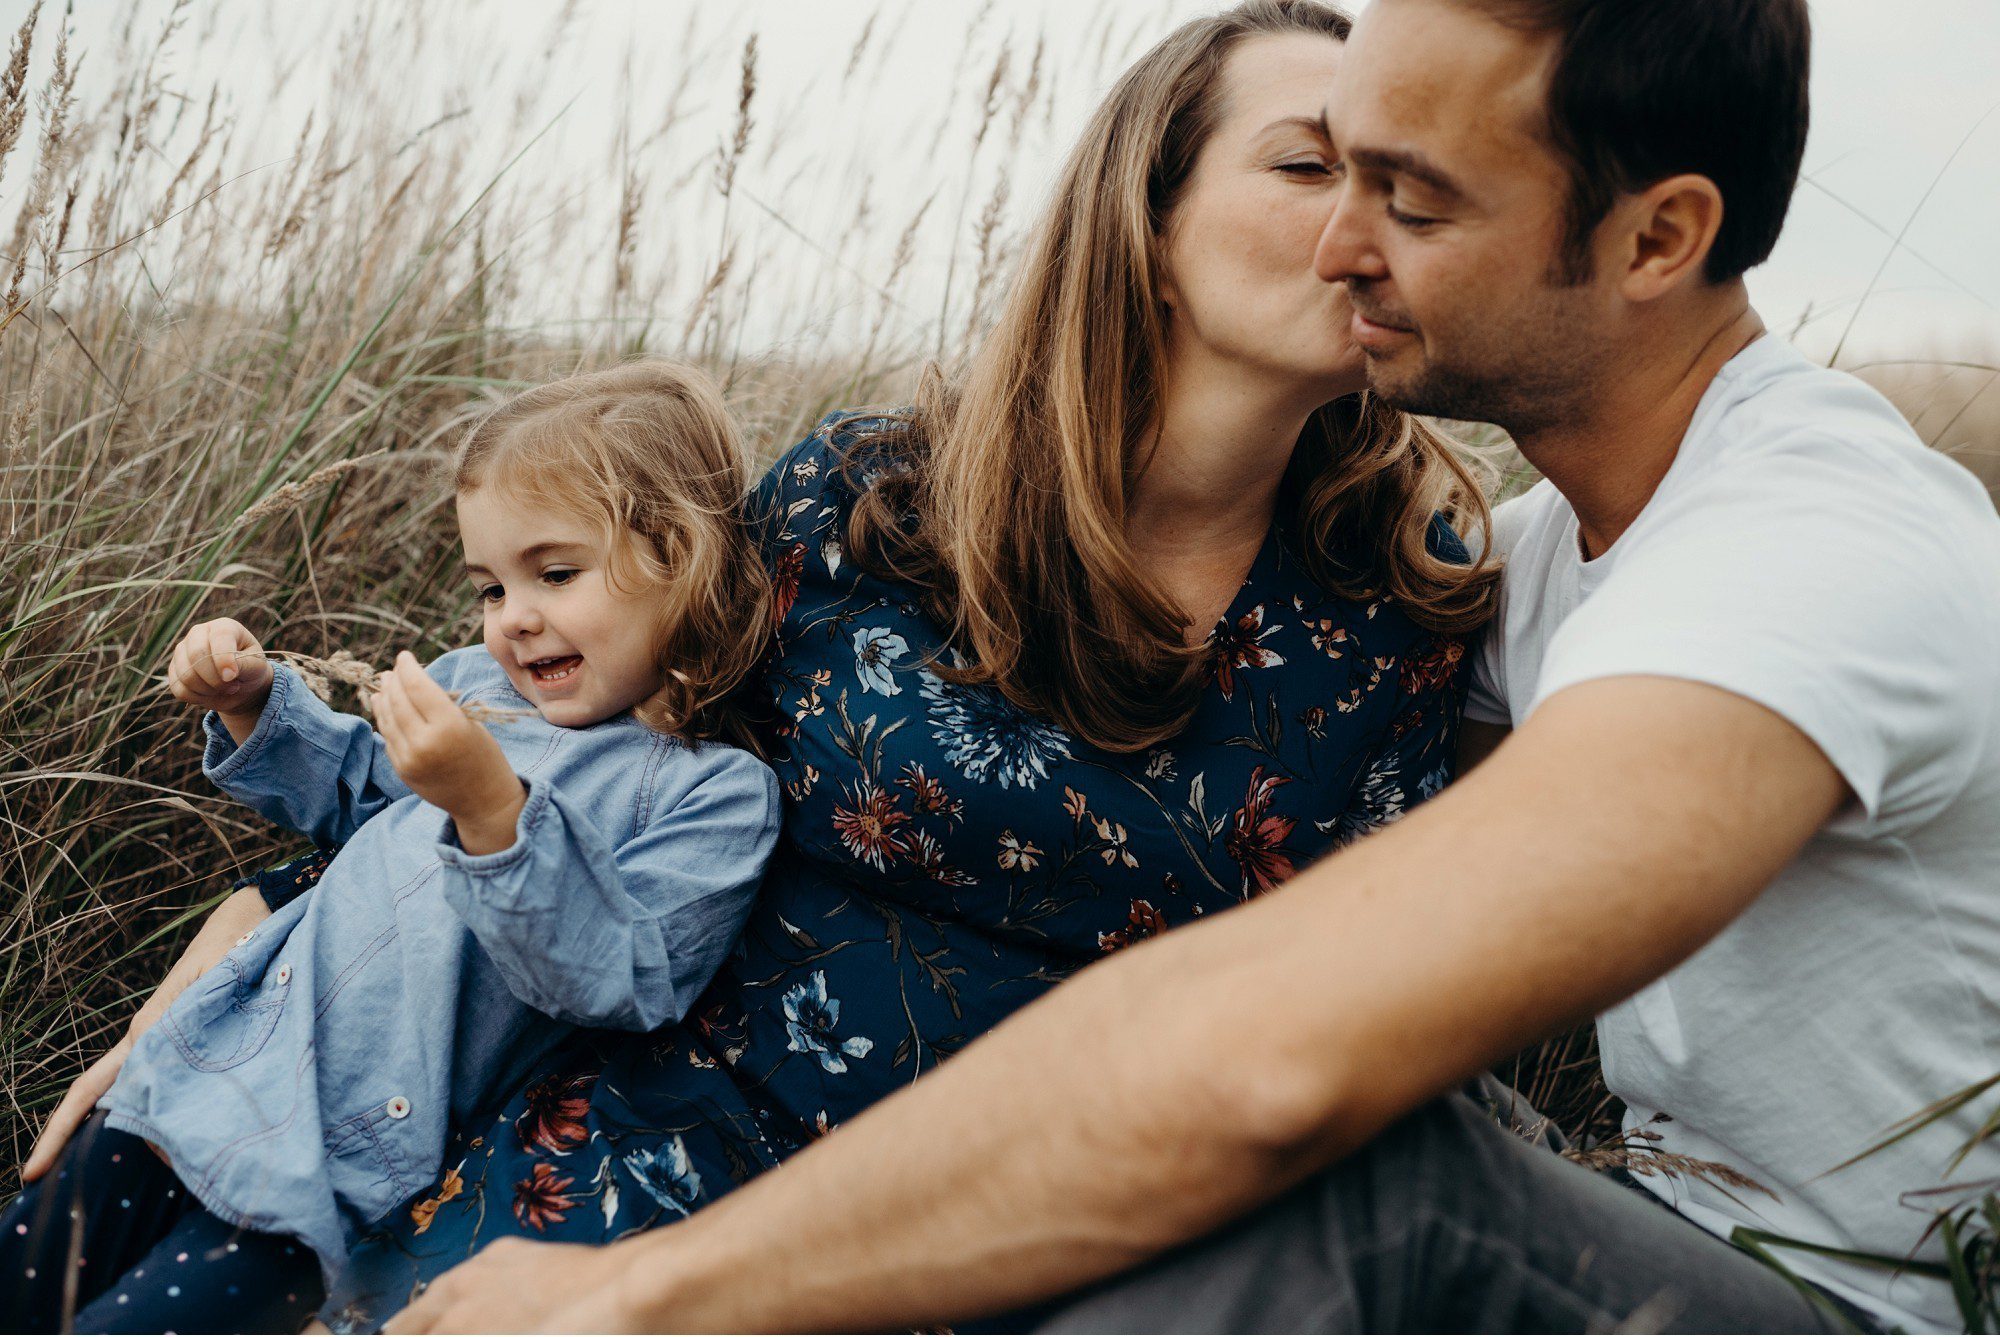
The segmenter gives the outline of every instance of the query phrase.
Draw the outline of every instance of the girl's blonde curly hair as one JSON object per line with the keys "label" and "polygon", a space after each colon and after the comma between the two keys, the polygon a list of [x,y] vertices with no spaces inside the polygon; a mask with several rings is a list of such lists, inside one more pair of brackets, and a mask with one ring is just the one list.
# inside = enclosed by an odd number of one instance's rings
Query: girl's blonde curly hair
{"label": "girl's blonde curly hair", "polygon": [[524,392],[497,408],[472,428],[453,463],[453,488],[463,493],[499,480],[518,494],[599,529],[607,555],[607,577],[620,592],[650,594],[656,610],[652,646],[665,685],[634,711],[643,724],[686,740],[717,739],[758,750],[742,689],[764,653],[770,629],[771,583],[741,510],[750,481],[750,456],[713,380],[694,367],[663,360],[647,360],[561,379]]}

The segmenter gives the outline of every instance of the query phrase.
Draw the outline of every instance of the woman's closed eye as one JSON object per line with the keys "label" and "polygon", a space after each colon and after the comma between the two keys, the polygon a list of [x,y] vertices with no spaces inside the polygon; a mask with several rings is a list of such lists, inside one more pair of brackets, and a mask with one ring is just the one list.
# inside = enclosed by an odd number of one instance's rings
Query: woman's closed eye
{"label": "woman's closed eye", "polygon": [[1275,170],[1283,174],[1301,179],[1334,177],[1340,172],[1341,164],[1330,163],[1323,158],[1315,156],[1288,160],[1275,165]]}

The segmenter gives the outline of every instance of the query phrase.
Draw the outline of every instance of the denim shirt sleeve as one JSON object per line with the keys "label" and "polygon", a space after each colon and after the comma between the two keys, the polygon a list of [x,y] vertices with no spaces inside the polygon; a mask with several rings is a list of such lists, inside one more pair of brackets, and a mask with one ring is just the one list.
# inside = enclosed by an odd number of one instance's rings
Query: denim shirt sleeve
{"label": "denim shirt sleeve", "polygon": [[531,779],[511,847],[479,856],[464,851],[454,823],[446,819],[438,846],[442,892],[522,1002],[556,1019],[580,1026],[646,1031],[683,1018],[731,949],[747,915],[779,827],[778,789],[773,772],[745,752],[717,747],[702,752],[703,777],[614,850],[589,814],[544,781]]}
{"label": "denim shirt sleeve", "polygon": [[305,834],[323,847],[344,844],[361,825],[390,804],[412,792],[394,770],[382,739],[364,718],[335,711],[318,699],[292,667],[275,664],[272,691],[252,733],[239,747],[214,711],[203,718],[206,743],[202,769],[209,780],[224,792],[286,828]]}

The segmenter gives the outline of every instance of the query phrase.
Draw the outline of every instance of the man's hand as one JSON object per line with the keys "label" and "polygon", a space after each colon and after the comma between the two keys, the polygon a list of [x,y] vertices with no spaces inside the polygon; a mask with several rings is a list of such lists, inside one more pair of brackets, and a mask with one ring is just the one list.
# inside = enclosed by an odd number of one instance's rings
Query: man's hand
{"label": "man's hand", "polygon": [[636,1260],[624,1243],[597,1247],[502,1238],[434,1281],[416,1301],[385,1326],[388,1333],[499,1332],[637,1332],[645,1330],[621,1301],[625,1281]]}
{"label": "man's hand", "polygon": [[243,934],[253,929],[271,913],[254,887],[236,891],[215,909],[157,989],[131,1020],[125,1036],[84,1071],[72,1084],[47,1121],[21,1171],[25,1183],[39,1179],[53,1167],[61,1150],[112,1084],[137,1039],[190,983],[222,959]]}
{"label": "man's hand", "polygon": [[222,618],[194,625],[172,651],[166,677],[168,691],[177,699],[200,708],[215,710],[239,745],[247,739],[270,696],[274,672],[255,636],[236,619]]}
{"label": "man's hand", "polygon": [[513,844],[513,830],[526,798],[525,790],[492,734],[469,717],[407,650],[382,677],[370,704],[396,773],[423,799],[453,816],[462,846],[471,854],[495,853]]}

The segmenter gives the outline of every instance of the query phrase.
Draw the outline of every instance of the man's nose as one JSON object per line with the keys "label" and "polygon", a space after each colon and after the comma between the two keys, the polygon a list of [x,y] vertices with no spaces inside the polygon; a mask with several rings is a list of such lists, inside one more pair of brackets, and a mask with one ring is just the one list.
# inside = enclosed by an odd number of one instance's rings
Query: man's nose
{"label": "man's nose", "polygon": [[1344,185],[1336,194],[1334,207],[1318,239],[1314,259],[1315,274],[1323,281],[1334,283],[1356,278],[1373,280],[1387,277],[1387,268],[1365,218],[1365,207],[1356,198],[1356,191]]}

